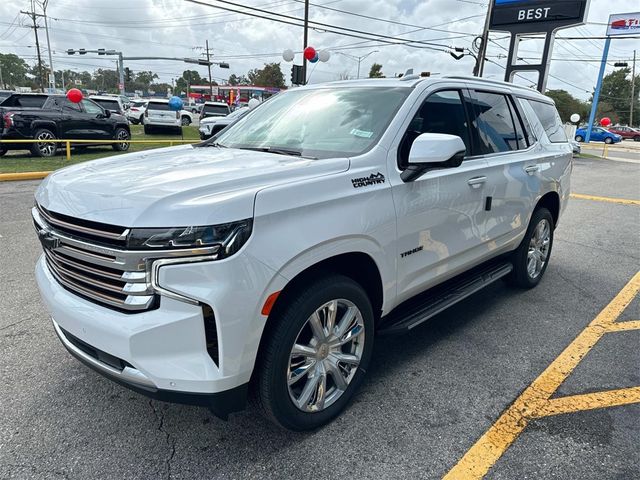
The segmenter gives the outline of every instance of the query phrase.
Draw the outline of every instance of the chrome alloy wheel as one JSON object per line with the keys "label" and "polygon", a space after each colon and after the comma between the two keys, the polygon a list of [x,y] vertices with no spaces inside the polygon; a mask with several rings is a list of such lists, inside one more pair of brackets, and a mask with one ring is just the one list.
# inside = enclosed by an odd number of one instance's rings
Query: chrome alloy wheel
{"label": "chrome alloy wheel", "polygon": [[529,246],[527,260],[527,273],[531,279],[536,279],[541,273],[548,259],[551,237],[551,227],[549,221],[546,219],[542,219],[536,227]]}
{"label": "chrome alloy wheel", "polygon": [[[116,136],[116,140],[129,140],[129,134],[124,129],[120,129],[122,130],[119,130]],[[127,142],[123,142],[118,144],[119,149],[123,151],[129,149],[129,145],[131,145]]]}
{"label": "chrome alloy wheel", "polygon": [[44,141],[49,140],[55,139],[55,136],[51,133],[47,131],[44,131],[39,133],[36,139],[42,141],[37,143],[37,147],[43,156],[49,157],[54,155],[56,150],[55,142],[44,142]]}
{"label": "chrome alloy wheel", "polygon": [[296,407],[305,412],[320,412],[336,402],[345,392],[356,373],[364,352],[365,328],[362,314],[355,304],[345,299],[336,299],[328,302],[318,308],[307,320],[300,331],[291,350],[287,376],[289,395]]}

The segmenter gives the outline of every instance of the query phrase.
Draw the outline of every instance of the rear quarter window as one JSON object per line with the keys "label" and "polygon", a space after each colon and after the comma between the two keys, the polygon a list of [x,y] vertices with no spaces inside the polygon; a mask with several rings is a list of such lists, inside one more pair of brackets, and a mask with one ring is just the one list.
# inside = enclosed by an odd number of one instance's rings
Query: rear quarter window
{"label": "rear quarter window", "polygon": [[545,131],[551,143],[565,143],[568,141],[559,115],[554,105],[547,103],[528,99],[527,101],[535,113]]}
{"label": "rear quarter window", "polygon": [[149,102],[148,106],[147,107],[148,110],[165,111],[169,111],[171,110],[169,107],[168,103],[156,102]]}
{"label": "rear quarter window", "polygon": [[42,108],[46,101],[47,101],[48,97],[44,95],[13,95],[5,100],[2,105],[5,106],[15,107],[38,108]]}

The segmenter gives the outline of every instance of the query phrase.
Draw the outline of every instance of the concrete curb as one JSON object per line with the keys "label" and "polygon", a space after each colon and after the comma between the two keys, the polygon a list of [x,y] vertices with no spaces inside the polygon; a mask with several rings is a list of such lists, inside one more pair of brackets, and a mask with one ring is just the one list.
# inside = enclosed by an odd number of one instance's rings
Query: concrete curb
{"label": "concrete curb", "polygon": [[0,182],[5,181],[11,181],[32,180],[43,179],[49,175],[52,171],[47,171],[43,172],[31,172],[9,173],[4,173],[0,174]]}

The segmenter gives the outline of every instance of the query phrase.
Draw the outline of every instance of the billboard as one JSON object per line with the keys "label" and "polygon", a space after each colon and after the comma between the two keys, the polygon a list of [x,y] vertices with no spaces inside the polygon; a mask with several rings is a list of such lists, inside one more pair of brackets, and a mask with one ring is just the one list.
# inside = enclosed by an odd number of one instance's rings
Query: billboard
{"label": "billboard", "polygon": [[588,9],[589,0],[493,0],[493,5],[490,26],[490,30],[500,30],[521,33],[530,33],[554,30],[559,28],[582,24]]}
{"label": "billboard", "polygon": [[615,36],[631,34],[640,34],[640,13],[629,13],[627,14],[614,14],[610,16],[606,36]]}

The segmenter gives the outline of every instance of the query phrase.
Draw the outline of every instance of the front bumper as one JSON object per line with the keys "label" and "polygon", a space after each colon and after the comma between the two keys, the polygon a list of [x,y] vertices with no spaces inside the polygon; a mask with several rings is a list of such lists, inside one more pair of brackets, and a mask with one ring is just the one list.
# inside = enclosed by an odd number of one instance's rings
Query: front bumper
{"label": "front bumper", "polygon": [[168,402],[207,407],[218,416],[226,419],[230,413],[240,411],[245,408],[248,389],[248,383],[219,393],[197,393],[158,389],[142,372],[123,362],[117,365],[119,359],[115,359],[105,352],[99,351],[64,330],[52,319],[55,332],[63,345],[72,356],[90,368],[119,384],[151,398]]}

